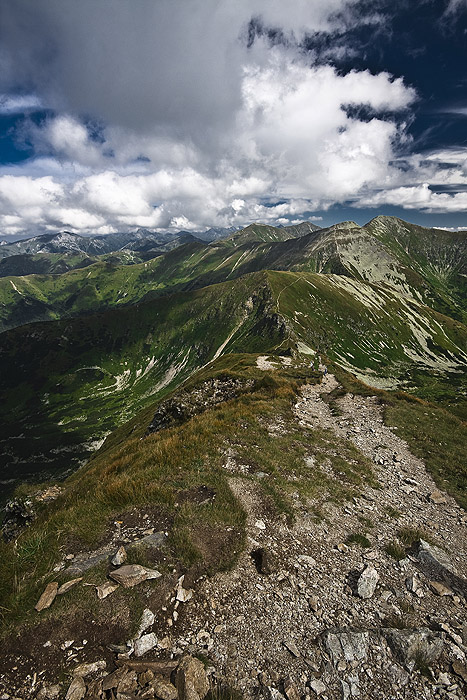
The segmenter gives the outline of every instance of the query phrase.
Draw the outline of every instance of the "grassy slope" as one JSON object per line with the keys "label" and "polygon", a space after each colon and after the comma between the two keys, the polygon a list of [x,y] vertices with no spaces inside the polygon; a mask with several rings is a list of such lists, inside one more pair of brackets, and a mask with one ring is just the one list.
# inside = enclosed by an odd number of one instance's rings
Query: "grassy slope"
{"label": "grassy slope", "polygon": [[466,395],[465,372],[467,361],[467,329],[463,324],[441,315],[393,290],[362,284],[343,276],[269,272],[268,276],[274,294],[278,301],[278,312],[288,319],[288,325],[294,336],[313,349],[317,349],[342,366],[357,374],[370,384],[390,388],[402,383],[414,390],[434,397],[434,392],[445,393],[447,401],[464,408]]}
{"label": "grassy slope", "polygon": [[[155,403],[117,432],[88,464],[65,483],[65,492],[55,504],[44,507],[37,520],[19,539],[16,547],[0,542],[0,595],[7,624],[18,619],[37,620],[32,608],[46,582],[58,575],[51,570],[63,551],[89,550],[104,538],[114,519],[133,508],[157,508],[173,523],[169,528],[170,557],[162,572],[179,565],[182,571],[194,564],[200,574],[232,565],[244,541],[244,513],[228,487],[229,472],[224,467],[226,450],[231,445],[241,464],[249,466],[245,479],[253,479],[263,493],[264,501],[271,514],[283,512],[292,518],[295,507],[304,499],[323,497],[339,502],[358,493],[359,483],[371,477],[371,464],[345,439],[337,445],[331,434],[324,430],[298,429],[291,412],[299,383],[318,380],[305,366],[277,370],[273,375],[256,368],[256,355],[231,354],[221,358],[191,379],[191,387],[210,376],[254,379],[254,385],[247,393],[195,417],[182,426],[142,438],[156,408]],[[66,613],[75,596],[85,596],[79,603],[83,609],[94,609],[95,591],[82,588],[69,594],[65,604],[60,600],[41,616],[46,620]],[[188,502],[176,507],[178,493],[200,485],[208,486],[216,492],[215,501],[203,506]],[[91,571],[84,580],[96,581],[96,571]],[[281,432],[271,434],[271,429],[279,420]],[[260,471],[269,475],[258,481],[254,474]],[[314,456],[314,464],[305,461],[304,456]],[[140,603],[143,608],[148,604],[143,597]],[[213,560],[212,549],[218,558]]]}
{"label": "grassy slope", "polygon": [[201,290],[77,319],[24,326],[0,335],[0,354],[2,365],[1,387],[3,399],[0,408],[3,430],[1,466],[3,478],[20,478],[43,469],[54,472],[72,467],[92,449],[82,443],[98,440],[161,394],[165,393],[213,358],[229,337],[228,348],[269,349],[283,340],[283,328],[269,312],[270,299],[265,273],[258,274]]}

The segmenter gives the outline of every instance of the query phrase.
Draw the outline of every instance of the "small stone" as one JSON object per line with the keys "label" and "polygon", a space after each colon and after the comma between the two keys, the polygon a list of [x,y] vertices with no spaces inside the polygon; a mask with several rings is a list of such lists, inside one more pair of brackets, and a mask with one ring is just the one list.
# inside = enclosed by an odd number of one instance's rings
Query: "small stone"
{"label": "small stone", "polygon": [[292,640],[288,640],[283,642],[284,645],[293,656],[297,658],[301,656],[300,652],[295,644]]}
{"label": "small stone", "polygon": [[126,562],[127,558],[127,553],[124,546],[120,546],[115,554],[111,560],[111,563],[115,566],[120,566]]}
{"label": "small stone", "polygon": [[335,549],[342,553],[344,553],[348,552],[348,546],[343,543],[338,543],[335,547]]}
{"label": "small stone", "polygon": [[465,664],[461,663],[458,661],[453,661],[452,665],[452,669],[455,674],[464,680],[465,683],[467,683],[467,667]]}
{"label": "small stone", "polygon": [[255,526],[257,529],[264,530],[266,529],[266,526],[263,520],[259,519],[255,521]]}
{"label": "small stone", "polygon": [[315,568],[317,565],[316,561],[313,557],[306,555],[301,555],[298,557],[298,561],[303,564],[312,568]]}
{"label": "small stone", "polygon": [[78,583],[82,581],[83,577],[79,577],[66,582],[59,587],[57,591],[57,595],[61,595],[65,593]]}
{"label": "small stone", "polygon": [[433,504],[438,505],[446,504],[447,501],[445,496],[438,490],[437,489],[428,494],[428,498]]}
{"label": "small stone", "polygon": [[436,595],[441,596],[453,596],[453,591],[445,585],[439,582],[435,581],[429,581],[429,585],[431,589]]}
{"label": "small stone", "polygon": [[129,588],[139,584],[149,579],[155,579],[161,577],[161,573],[156,570],[152,570],[137,564],[126,565],[109,573],[110,577],[119,583],[125,588]]}
{"label": "small stone", "polygon": [[371,598],[374,593],[379,579],[379,575],[375,568],[369,565],[364,569],[357,582],[357,594],[360,598],[365,599]]}
{"label": "small stone", "polygon": [[317,612],[319,607],[319,604],[317,598],[313,596],[310,596],[308,599],[308,603],[310,608],[313,612]]}
{"label": "small stone", "polygon": [[117,590],[118,586],[117,584],[114,584],[109,581],[96,587],[97,596],[101,600],[105,598]]}
{"label": "small stone", "polygon": [[35,607],[36,611],[40,612],[41,611],[50,607],[55,599],[58,589],[58,582],[50,582],[46,587]]}
{"label": "small stone", "polygon": [[259,573],[263,575],[270,575],[277,570],[277,564],[276,560],[274,556],[268,548],[261,547],[251,552],[252,557],[256,567]]}
{"label": "small stone", "polygon": [[318,679],[317,679],[310,682],[310,687],[314,692],[317,696],[318,696],[325,692],[326,691],[326,687],[322,681]]}
{"label": "small stone", "polygon": [[300,700],[300,695],[296,686],[290,677],[289,677],[284,680],[284,690],[287,700]]}
{"label": "small stone", "polygon": [[190,600],[193,596],[193,590],[191,589],[186,589],[181,586],[179,586],[177,590],[176,599],[177,601],[182,602],[186,602]]}
{"label": "small stone", "polygon": [[136,657],[142,656],[149,651],[153,649],[157,646],[157,638],[154,633],[150,633],[142,636],[134,642],[134,652]]}
{"label": "small stone", "polygon": [[147,629],[153,625],[155,620],[155,616],[153,612],[149,609],[145,609],[142,614],[140,624],[135,638],[139,638]]}

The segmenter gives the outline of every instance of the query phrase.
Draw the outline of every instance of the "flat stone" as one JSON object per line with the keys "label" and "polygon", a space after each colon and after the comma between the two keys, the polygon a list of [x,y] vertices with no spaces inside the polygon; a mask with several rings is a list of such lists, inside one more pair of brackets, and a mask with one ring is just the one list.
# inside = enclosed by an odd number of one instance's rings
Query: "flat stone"
{"label": "flat stone", "polygon": [[439,505],[446,504],[447,500],[444,494],[438,490],[437,489],[428,494],[428,496],[429,500],[436,505]]}
{"label": "flat stone", "polygon": [[134,652],[136,657],[140,657],[157,646],[157,638],[154,633],[150,633],[142,636],[134,642]]}
{"label": "flat stone", "polygon": [[265,530],[266,528],[266,526],[263,520],[258,519],[258,520],[255,521],[255,527],[260,530]]}
{"label": "flat stone", "polygon": [[429,581],[429,585],[431,589],[436,595],[441,596],[452,596],[453,592],[450,588],[443,584],[439,582],[435,581]]}
{"label": "flat stone", "polygon": [[422,563],[436,567],[444,568],[453,573],[457,572],[449,557],[442,549],[434,545],[432,545],[420,538],[415,547],[415,557]]}
{"label": "flat stone", "polygon": [[300,652],[294,642],[290,640],[282,642],[284,645],[293,656],[297,658],[301,656]]}
{"label": "flat stone", "polygon": [[39,600],[35,606],[35,610],[39,612],[50,607],[55,599],[58,591],[58,582],[50,582],[46,587]]}
{"label": "flat stone", "polygon": [[114,571],[110,572],[109,576],[126,588],[129,588],[139,584],[149,579],[155,579],[161,577],[160,571],[152,570],[137,564],[125,565]]}
{"label": "flat stone", "polygon": [[92,674],[106,669],[106,663],[104,660],[100,660],[92,663],[86,663],[78,665],[73,671],[73,677],[79,677],[84,678]]}
{"label": "flat stone", "polygon": [[65,593],[78,583],[82,581],[83,577],[79,577],[74,579],[73,579],[64,583],[59,587],[57,591],[57,595],[61,595]]}
{"label": "flat stone", "polygon": [[124,546],[120,546],[117,551],[114,555],[111,560],[111,563],[115,566],[120,566],[126,562],[127,558],[127,553]]}
{"label": "flat stone", "polygon": [[114,584],[108,581],[96,587],[97,595],[100,600],[104,599],[118,589],[118,585]]}
{"label": "flat stone", "polygon": [[453,671],[455,674],[463,679],[466,684],[467,682],[467,665],[463,664],[458,661],[453,661],[452,663],[452,667]]}
{"label": "flat stone", "polygon": [[371,598],[374,593],[379,579],[379,575],[375,568],[368,564],[357,581],[357,594],[360,598],[365,599]]}
{"label": "flat stone", "polygon": [[181,586],[180,585],[177,589],[176,598],[177,601],[182,602],[186,602],[190,600],[193,596],[193,589],[186,589]]}
{"label": "flat stone", "polygon": [[352,662],[366,660],[368,656],[368,652],[370,636],[368,631],[342,630],[327,630],[322,636],[327,650],[334,665],[337,666],[340,661]]}

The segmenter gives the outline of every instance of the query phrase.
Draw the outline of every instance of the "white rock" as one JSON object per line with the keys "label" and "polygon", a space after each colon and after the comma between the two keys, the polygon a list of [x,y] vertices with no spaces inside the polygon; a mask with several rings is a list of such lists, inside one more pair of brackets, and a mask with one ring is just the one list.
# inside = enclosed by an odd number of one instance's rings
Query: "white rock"
{"label": "white rock", "polygon": [[310,686],[317,696],[321,695],[322,693],[326,691],[326,687],[322,681],[318,679],[311,682],[310,681]]}
{"label": "white rock", "polygon": [[136,638],[140,638],[144,631],[145,631],[154,624],[155,616],[153,612],[149,609],[145,609],[142,614],[142,615]]}
{"label": "white rock", "polygon": [[359,597],[363,599],[367,599],[372,597],[374,593],[379,579],[379,575],[375,568],[370,565],[368,565],[364,570],[360,576],[357,583],[357,593]]}
{"label": "white rock", "polygon": [[111,560],[111,563],[116,566],[120,566],[126,562],[127,558],[127,553],[124,547],[125,546],[120,546],[115,554]]}
{"label": "white rock", "polygon": [[255,522],[255,526],[257,529],[264,530],[266,529],[266,526],[263,520],[256,520]]}
{"label": "white rock", "polygon": [[135,640],[134,647],[134,652],[136,657],[144,656],[144,654],[157,646],[157,636],[153,633],[141,636],[139,639]]}

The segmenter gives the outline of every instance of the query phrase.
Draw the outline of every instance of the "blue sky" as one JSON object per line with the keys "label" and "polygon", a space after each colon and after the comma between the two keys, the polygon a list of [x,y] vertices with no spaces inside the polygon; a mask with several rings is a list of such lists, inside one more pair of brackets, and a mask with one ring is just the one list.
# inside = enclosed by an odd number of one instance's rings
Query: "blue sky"
{"label": "blue sky", "polygon": [[382,212],[427,226],[467,228],[467,0],[250,0],[48,0],[3,0],[0,6],[0,237],[4,239],[66,229],[80,233],[105,233],[145,227],[160,230],[199,230],[212,226],[242,226],[254,221],[284,224],[310,218],[322,226],[350,218],[362,224]]}

